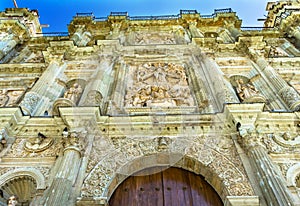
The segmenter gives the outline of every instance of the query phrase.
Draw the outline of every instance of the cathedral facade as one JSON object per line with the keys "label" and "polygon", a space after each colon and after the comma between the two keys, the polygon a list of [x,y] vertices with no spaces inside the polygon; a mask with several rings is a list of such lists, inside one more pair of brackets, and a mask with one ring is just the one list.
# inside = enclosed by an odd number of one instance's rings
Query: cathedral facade
{"label": "cathedral facade", "polygon": [[113,12],[105,18],[99,18],[90,13],[77,13],[68,26],[68,33],[43,33],[38,18],[38,11],[21,8],[5,9],[0,15],[0,205],[42,206],[81,205],[220,205],[230,206],[300,205],[300,27],[300,3],[296,1],[279,1],[267,3],[268,14],[263,27],[241,27],[242,22],[232,9],[216,9],[212,15],[203,15],[194,10],[181,10],[178,15],[131,17],[125,12]]}

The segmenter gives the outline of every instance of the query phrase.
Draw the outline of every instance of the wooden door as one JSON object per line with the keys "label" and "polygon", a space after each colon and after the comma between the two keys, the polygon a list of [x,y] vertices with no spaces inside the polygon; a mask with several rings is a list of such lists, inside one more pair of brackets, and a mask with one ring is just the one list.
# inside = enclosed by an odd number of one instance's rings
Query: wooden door
{"label": "wooden door", "polygon": [[150,168],[128,178],[116,189],[109,202],[109,206],[221,206],[223,204],[220,198],[213,188],[205,181],[203,177],[179,168],[170,168],[166,169]]}

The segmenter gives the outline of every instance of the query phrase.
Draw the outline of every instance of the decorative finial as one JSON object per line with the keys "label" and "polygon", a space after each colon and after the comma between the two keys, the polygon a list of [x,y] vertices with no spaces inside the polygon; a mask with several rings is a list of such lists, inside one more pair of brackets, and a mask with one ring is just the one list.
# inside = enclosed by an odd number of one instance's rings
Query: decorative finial
{"label": "decorative finial", "polygon": [[13,1],[15,8],[19,8],[18,7],[16,0],[13,0]]}

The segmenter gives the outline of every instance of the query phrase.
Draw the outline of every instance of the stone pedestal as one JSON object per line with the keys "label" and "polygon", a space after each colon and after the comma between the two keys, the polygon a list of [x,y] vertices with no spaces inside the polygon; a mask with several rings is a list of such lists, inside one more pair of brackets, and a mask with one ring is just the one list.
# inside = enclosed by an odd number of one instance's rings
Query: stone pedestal
{"label": "stone pedestal", "polygon": [[260,204],[259,197],[257,196],[227,196],[227,200],[226,198],[224,205],[227,206],[259,206]]}

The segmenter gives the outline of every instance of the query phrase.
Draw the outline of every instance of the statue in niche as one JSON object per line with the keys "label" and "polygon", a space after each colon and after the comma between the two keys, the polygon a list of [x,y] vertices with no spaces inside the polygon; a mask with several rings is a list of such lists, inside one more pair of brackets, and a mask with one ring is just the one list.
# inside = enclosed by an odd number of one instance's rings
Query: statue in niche
{"label": "statue in niche", "polygon": [[256,89],[252,84],[248,83],[244,83],[243,79],[238,79],[237,81],[236,79],[237,87],[236,85],[236,90],[238,94],[238,95],[242,101],[243,101],[252,97],[258,95],[259,92]]}
{"label": "statue in niche", "polygon": [[79,83],[74,83],[72,87],[71,87],[65,92],[64,97],[65,98],[69,99],[70,100],[74,103],[77,104],[78,101],[81,96],[82,92],[83,92],[82,88]]}
{"label": "statue in niche", "polygon": [[0,93],[0,107],[2,107],[6,106],[7,102],[8,104],[9,98],[9,97],[7,93],[7,90],[1,90]]}

